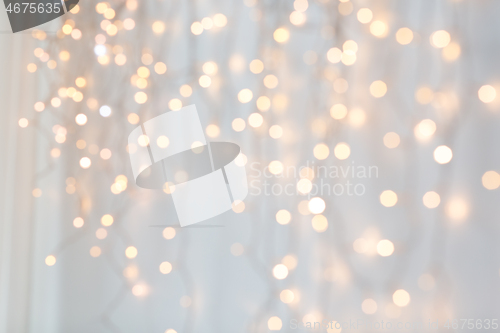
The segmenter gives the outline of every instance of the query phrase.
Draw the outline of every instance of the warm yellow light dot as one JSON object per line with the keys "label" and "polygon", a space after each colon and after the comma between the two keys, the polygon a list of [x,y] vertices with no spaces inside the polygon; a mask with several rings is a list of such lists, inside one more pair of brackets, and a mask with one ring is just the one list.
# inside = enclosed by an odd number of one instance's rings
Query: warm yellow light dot
{"label": "warm yellow light dot", "polygon": [[373,14],[371,10],[367,8],[361,8],[357,13],[357,17],[358,21],[364,24],[371,22],[371,21],[373,18]]}
{"label": "warm yellow light dot", "polygon": [[36,71],[37,69],[37,65],[33,63],[29,63],[31,64],[28,64],[27,68],[28,72],[32,73]]}
{"label": "warm yellow light dot", "polygon": [[50,153],[53,158],[57,158],[59,157],[61,153],[60,149],[56,148],[54,148],[50,151],[52,152]]}
{"label": "warm yellow light dot", "polygon": [[294,294],[291,290],[287,289],[286,289],[282,291],[281,291],[280,295],[280,299],[283,303],[288,304],[293,302],[294,298]]}
{"label": "warm yellow light dot", "polygon": [[81,139],[79,139],[78,141],[77,139],[76,145],[78,149],[84,149],[86,146],[87,145],[85,140]]}
{"label": "warm yellow light dot", "polygon": [[308,203],[308,207],[309,211],[313,214],[322,214],[326,207],[325,201],[321,198],[317,197],[313,197]]}
{"label": "warm yellow light dot", "polygon": [[25,118],[20,118],[22,119],[19,119],[18,123],[21,128],[25,128],[29,125],[29,121]]}
{"label": "warm yellow light dot", "polygon": [[352,40],[346,40],[343,45],[343,49],[344,53],[351,54],[355,54],[358,50],[358,46],[356,42]]}
{"label": "warm yellow light dot", "polygon": [[446,214],[453,220],[457,222],[463,221],[469,214],[469,206],[467,202],[463,199],[458,197],[454,197],[447,202],[445,209]]}
{"label": "warm yellow light dot", "polygon": [[298,260],[296,256],[292,254],[290,254],[283,257],[282,262],[288,269],[288,270],[292,270],[296,268],[298,263]]}
{"label": "warm yellow light dot", "polygon": [[384,135],[383,140],[385,146],[390,149],[395,148],[400,145],[400,137],[397,133],[393,132],[389,132]]}
{"label": "warm yellow light dot", "polygon": [[165,30],[165,23],[161,21],[155,21],[152,26],[152,29],[155,34],[162,34]]}
{"label": "warm yellow light dot", "polygon": [[442,49],[442,56],[445,61],[450,62],[455,61],[460,56],[461,52],[461,48],[459,44],[454,42],[452,42]]}
{"label": "warm yellow light dot", "polygon": [[413,39],[413,34],[412,30],[406,27],[399,29],[396,34],[396,41],[402,45],[406,45],[410,43]]}
{"label": "warm yellow light dot", "polygon": [[253,113],[249,116],[248,121],[248,122],[250,126],[255,128],[259,127],[263,124],[263,120],[264,120],[261,114],[257,113]]}
{"label": "warm yellow light dot", "polygon": [[499,186],[500,188],[500,174],[495,171],[488,171],[483,174],[482,179],[482,183],[485,188],[489,190],[493,190],[498,188]]}
{"label": "warm yellow light dot", "polygon": [[442,164],[446,164],[450,162],[453,156],[452,150],[448,147],[444,145],[442,145],[437,147],[434,151],[434,158],[437,163]]}
{"label": "warm yellow light dot", "polygon": [[380,201],[383,206],[388,207],[392,207],[397,203],[398,199],[397,194],[394,192],[390,190],[386,190],[382,192],[380,196]]}
{"label": "warm yellow light dot", "polygon": [[341,15],[345,16],[349,15],[352,12],[354,7],[353,6],[352,2],[348,1],[341,0],[338,6],[338,10]]}
{"label": "warm yellow light dot", "polygon": [[210,17],[206,17],[202,19],[201,22],[202,25],[205,30],[209,30],[214,26],[213,21]]}
{"label": "warm yellow light dot", "polygon": [[330,109],[330,114],[332,118],[339,120],[345,118],[347,114],[347,108],[345,105],[341,104],[334,104]]}
{"label": "warm yellow light dot", "polygon": [[270,109],[271,105],[271,100],[266,96],[261,96],[257,99],[256,103],[257,107],[259,110],[264,112]]}
{"label": "warm yellow light dot", "polygon": [[165,261],[160,264],[159,269],[162,274],[169,274],[172,270],[172,264],[169,262]]}
{"label": "warm yellow light dot", "polygon": [[379,38],[383,38],[387,35],[388,31],[388,28],[386,23],[382,21],[373,21],[370,25],[370,32],[375,36]]}
{"label": "warm yellow light dot", "polygon": [[239,200],[235,200],[232,204],[232,210],[236,213],[242,213],[245,209],[245,203],[243,201]]}
{"label": "warm yellow light dot", "polygon": [[431,35],[430,40],[431,45],[436,48],[443,48],[447,46],[450,42],[451,41],[451,37],[449,33],[447,31],[443,30],[438,30],[440,31],[436,31]]}
{"label": "warm yellow light dot", "polygon": [[348,81],[342,78],[339,78],[335,80],[333,85],[334,91],[340,94],[345,93],[348,89]]}
{"label": "warm yellow light dot", "polygon": [[115,36],[117,34],[118,30],[117,26],[113,24],[110,24],[106,26],[106,33],[111,36]]}
{"label": "warm yellow light dot", "polygon": [[80,166],[84,169],[86,169],[90,167],[91,166],[91,162],[90,158],[86,157],[84,157],[80,159]]}
{"label": "warm yellow light dot", "polygon": [[115,56],[115,62],[118,66],[122,66],[125,65],[125,64],[127,60],[126,56],[123,54],[119,54]]}
{"label": "warm yellow light dot", "polygon": [[147,294],[147,286],[146,286],[142,284],[137,284],[132,287],[132,294],[137,297],[143,296]]}
{"label": "warm yellow light dot", "polygon": [[237,118],[232,121],[232,127],[236,132],[240,132],[243,131],[246,126],[246,123],[244,119],[240,118]]}
{"label": "warm yellow light dot", "polygon": [[281,330],[282,326],[282,321],[279,317],[275,316],[272,317],[268,319],[268,326],[269,330],[273,331],[277,331]]}
{"label": "warm yellow light dot", "polygon": [[264,65],[262,61],[258,59],[255,59],[251,61],[249,65],[249,68],[252,73],[257,74],[261,73],[264,69]]}
{"label": "warm yellow light dot", "polygon": [[213,124],[211,124],[207,126],[206,131],[207,136],[208,136],[211,138],[215,138],[219,136],[220,134],[220,129],[217,125]]}
{"label": "warm yellow light dot", "polygon": [[317,159],[322,160],[326,159],[329,155],[330,151],[329,152],[329,147],[325,144],[323,143],[319,143],[321,144],[318,144],[314,147],[313,152],[314,155]]}
{"label": "warm yellow light dot", "polygon": [[168,104],[169,108],[174,111],[180,110],[182,107],[182,103],[179,99],[175,98],[171,100],[170,100]]}
{"label": "warm yellow light dot", "polygon": [[36,102],[34,106],[35,111],[40,112],[42,112],[45,108],[45,104],[42,102]]}
{"label": "warm yellow light dot", "polygon": [[179,91],[180,91],[181,96],[185,97],[189,97],[191,96],[193,91],[190,85],[185,84],[181,86]]}
{"label": "warm yellow light dot", "polygon": [[102,55],[98,57],[98,62],[102,65],[106,65],[108,64],[110,59],[108,55]]}
{"label": "warm yellow light dot", "polygon": [[87,116],[84,114],[78,114],[75,118],[75,122],[79,125],[81,126],[86,124],[87,122]]}
{"label": "warm yellow light dot", "polygon": [[217,73],[218,69],[218,67],[216,63],[212,61],[210,61],[205,63],[204,63],[202,67],[203,72],[208,75],[214,75]]}
{"label": "warm yellow light dot", "polygon": [[283,264],[277,264],[273,269],[273,275],[276,279],[280,280],[285,279],[288,275],[288,268]]}
{"label": "warm yellow light dot", "polygon": [[54,107],[59,107],[61,104],[61,100],[57,97],[55,97],[51,99],[51,105]]}
{"label": "warm yellow light dot", "polygon": [[386,93],[387,91],[387,87],[386,83],[380,80],[376,80],[378,81],[374,81],[370,86],[370,92],[372,95],[373,96],[377,98],[383,97]]}
{"label": "warm yellow light dot", "polygon": [[91,256],[95,258],[100,256],[102,252],[100,247],[98,246],[93,246],[92,248],[91,246],[90,252],[89,250]]}
{"label": "warm yellow light dot", "polygon": [[434,134],[436,130],[436,126],[435,122],[429,119],[424,119],[415,126],[414,133],[417,139],[421,140],[425,140],[429,138]]}
{"label": "warm yellow light dot", "polygon": [[107,227],[112,225],[114,221],[113,217],[110,214],[106,214],[101,217],[101,224],[106,227]]}
{"label": "warm yellow light dot", "polygon": [[377,243],[377,253],[381,256],[386,257],[392,255],[394,251],[394,245],[391,241],[384,239],[386,240],[382,240]]}
{"label": "warm yellow light dot", "polygon": [[62,32],[67,35],[71,34],[72,30],[73,30],[72,26],[68,25],[70,24],[64,24],[62,28]]}
{"label": "warm yellow light dot", "polygon": [[423,197],[423,205],[430,209],[437,208],[435,207],[439,206],[441,200],[439,194],[433,191],[428,191],[430,192],[426,192]]}
{"label": "warm yellow light dot", "polygon": [[138,253],[137,249],[133,246],[130,246],[126,248],[125,253],[126,257],[130,259],[132,259],[136,257]]}
{"label": "warm yellow light dot", "polygon": [[496,96],[497,95],[496,90],[493,86],[489,85],[483,85],[478,91],[478,96],[480,100],[484,103],[490,103],[495,100]]}
{"label": "warm yellow light dot", "polygon": [[174,238],[176,234],[176,232],[174,228],[170,227],[166,227],[163,231],[162,234],[165,239],[170,240]]}
{"label": "warm yellow light dot", "polygon": [[418,285],[421,290],[428,291],[434,288],[435,284],[435,280],[433,276],[429,274],[423,274],[419,277],[418,281]]}
{"label": "warm yellow light dot", "polygon": [[98,228],[96,231],[96,238],[100,239],[101,240],[106,238],[107,236],[107,230],[103,228]]}
{"label": "warm yellow light dot", "polygon": [[218,13],[219,14],[215,14],[213,18],[214,25],[217,27],[222,27],[226,26],[227,22],[227,18],[224,14]]}
{"label": "warm yellow light dot", "polygon": [[247,103],[251,101],[253,97],[253,95],[252,90],[244,88],[246,89],[242,89],[238,94],[238,100],[242,103]]}
{"label": "warm yellow light dot", "polygon": [[86,82],[85,78],[81,77],[79,77],[75,80],[75,84],[79,87],[82,88],[86,86]]}
{"label": "warm yellow light dot", "polygon": [[311,223],[313,228],[316,232],[321,233],[327,230],[328,226],[328,222],[327,218],[323,215],[319,214],[321,215],[315,215],[312,219]]}
{"label": "warm yellow light dot", "polygon": [[103,14],[106,19],[110,20],[114,18],[116,14],[114,10],[111,8],[107,8],[104,12]]}
{"label": "warm yellow light dot", "polygon": [[210,77],[207,75],[201,75],[199,79],[199,83],[201,87],[206,88],[210,86],[212,81]]}
{"label": "warm yellow light dot", "polygon": [[276,160],[271,162],[270,163],[268,167],[269,171],[273,174],[276,175],[281,174],[284,168],[283,164],[279,161]]}
{"label": "warm yellow light dot", "polygon": [[149,137],[146,135],[140,135],[138,138],[138,144],[142,147],[147,147],[149,145],[150,141]]}
{"label": "warm yellow light dot", "polygon": [[305,178],[300,180],[297,183],[297,189],[301,194],[305,194],[310,193],[310,192],[312,189],[312,182],[308,179]]}
{"label": "warm yellow light dot", "polygon": [[408,292],[402,289],[398,289],[400,290],[396,290],[393,295],[393,303],[400,307],[404,307],[408,305],[410,301],[410,296]]}
{"label": "warm yellow light dot", "polygon": [[135,113],[130,113],[129,115],[128,113],[127,119],[130,124],[135,124],[139,123],[140,119],[138,115]]}
{"label": "warm yellow light dot", "polygon": [[284,43],[287,42],[290,36],[290,35],[289,31],[285,28],[279,28],[274,31],[273,36],[276,42],[280,43]]}
{"label": "warm yellow light dot", "polygon": [[362,254],[362,253],[366,253],[368,250],[369,245],[368,241],[363,238],[357,238],[353,243],[353,248],[355,251],[356,252]]}
{"label": "warm yellow light dot", "polygon": [[334,149],[334,153],[335,157],[339,159],[339,160],[343,160],[347,159],[350,155],[351,151],[349,145],[345,143],[341,142],[336,145]]}
{"label": "warm yellow light dot", "polygon": [[203,25],[199,22],[194,22],[191,26],[191,32],[195,35],[200,35],[203,31]]}
{"label": "warm yellow light dot", "polygon": [[327,59],[332,63],[338,63],[341,61],[342,57],[342,51],[338,48],[335,47],[330,49],[329,50],[327,53]]}
{"label": "warm yellow light dot", "polygon": [[362,311],[366,314],[373,314],[377,312],[377,303],[372,299],[365,299],[362,303]]}
{"label": "warm yellow light dot", "polygon": [[34,190],[33,188],[32,195],[37,198],[40,197],[41,197],[42,193],[41,189],[37,188],[35,188]]}
{"label": "warm yellow light dot", "polygon": [[134,95],[134,99],[138,104],[142,104],[146,103],[146,102],[148,98],[147,94],[141,91],[139,92],[138,92]]}
{"label": "warm yellow light dot", "polygon": [[304,24],[306,21],[306,15],[303,13],[299,11],[294,11],[290,14],[289,18],[290,22],[294,25],[296,26],[300,26]]}
{"label": "warm yellow light dot", "polygon": [[50,255],[45,258],[45,262],[47,266],[52,266],[56,263],[56,259],[55,256],[51,255]]}
{"label": "warm yellow light dot", "polygon": [[112,154],[111,150],[110,150],[106,148],[105,148],[100,151],[100,157],[105,160],[109,160],[107,159],[111,158]]}
{"label": "warm yellow light dot", "polygon": [[277,139],[281,138],[283,134],[283,130],[281,126],[277,125],[272,125],[269,130],[269,134],[273,139]]}
{"label": "warm yellow light dot", "polygon": [[279,224],[284,225],[288,224],[291,220],[291,214],[289,211],[282,209],[283,210],[279,210],[276,214],[276,220]]}
{"label": "warm yellow light dot", "polygon": [[416,101],[421,104],[428,104],[432,102],[434,98],[434,94],[431,88],[427,87],[428,86],[423,86],[416,91],[415,96]]}
{"label": "warm yellow light dot", "polygon": [[269,74],[271,75],[266,75],[263,81],[264,84],[267,88],[272,89],[276,88],[278,84],[278,79],[275,75]]}
{"label": "warm yellow light dot", "polygon": [[123,21],[123,26],[125,30],[130,30],[134,29],[135,25],[135,21],[133,19],[129,18],[128,18]]}
{"label": "warm yellow light dot", "polygon": [[154,67],[155,72],[158,74],[162,75],[162,74],[166,73],[167,69],[167,66],[162,62],[157,62]]}
{"label": "warm yellow light dot", "polygon": [[76,228],[80,228],[84,225],[84,221],[83,218],[79,217],[76,217],[73,221],[73,226]]}
{"label": "warm yellow light dot", "polygon": [[142,66],[137,69],[137,75],[142,78],[148,78],[150,75],[150,71],[147,67],[143,66]]}

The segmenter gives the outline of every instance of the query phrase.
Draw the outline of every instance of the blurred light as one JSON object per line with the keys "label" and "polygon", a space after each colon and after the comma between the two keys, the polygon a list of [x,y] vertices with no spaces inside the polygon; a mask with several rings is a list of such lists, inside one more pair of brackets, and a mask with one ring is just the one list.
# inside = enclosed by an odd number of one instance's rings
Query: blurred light
{"label": "blurred light", "polygon": [[367,252],[368,250],[368,242],[363,238],[357,238],[353,243],[353,247],[354,251],[361,254]]}
{"label": "blurred light", "polygon": [[437,208],[435,207],[439,206],[441,200],[439,194],[433,191],[428,191],[430,192],[426,192],[423,197],[423,205],[430,209]]}
{"label": "blurred light", "polygon": [[296,268],[298,263],[297,257],[295,255],[291,254],[289,254],[284,257],[281,262],[289,269],[287,270],[292,270]]}
{"label": "blurred light", "polygon": [[406,45],[410,43],[413,39],[413,34],[412,30],[406,27],[399,29],[396,34],[396,41],[402,45]]}
{"label": "blurred light", "polygon": [[423,86],[416,91],[415,96],[416,101],[421,104],[428,104],[432,102],[434,97],[434,93],[433,93],[432,89],[426,86]]}
{"label": "blurred light", "polygon": [[342,51],[338,48],[335,47],[330,49],[329,50],[327,53],[327,59],[332,63],[338,63],[341,61],[342,57]]}
{"label": "blurred light", "polygon": [[279,210],[276,214],[276,220],[279,224],[284,225],[288,224],[291,220],[291,215],[289,211],[282,209],[283,210]]}
{"label": "blurred light", "polygon": [[148,99],[147,94],[141,91],[139,92],[137,92],[134,96],[134,100],[139,104],[144,104],[147,100]]}
{"label": "blurred light", "polygon": [[36,71],[37,69],[37,65],[33,63],[29,63],[31,64],[28,64],[27,68],[28,72],[32,73]]}
{"label": "blurred light", "polygon": [[408,292],[402,289],[398,289],[400,290],[396,290],[393,295],[393,303],[400,307],[404,307],[408,305],[410,301],[410,296]]}
{"label": "blurred light", "polygon": [[428,291],[434,288],[435,284],[435,280],[433,276],[429,274],[423,274],[419,277],[418,281],[418,285],[420,289],[424,291]]}
{"label": "blurred light", "polygon": [[133,246],[130,246],[126,248],[125,253],[126,257],[130,259],[132,259],[136,257],[138,253],[137,249]]}
{"label": "blurred light", "polygon": [[229,62],[229,67],[231,70],[232,71],[236,73],[240,73],[243,72],[246,66],[245,59],[241,54],[234,54],[230,57]]}
{"label": "blurred light", "polygon": [[389,132],[385,134],[383,138],[384,145],[388,148],[392,149],[398,147],[400,143],[400,137],[397,133],[393,132]]}
{"label": "blurred light", "polygon": [[450,35],[447,31],[443,30],[439,30],[431,34],[430,41],[431,45],[436,48],[443,48],[447,46],[450,43],[451,39]]}
{"label": "blurred light", "polygon": [[387,90],[387,86],[383,81],[379,80],[375,81],[370,85],[370,92],[374,97],[378,98],[382,97],[386,94]]}
{"label": "blurred light", "polygon": [[171,100],[170,100],[168,104],[169,108],[174,111],[180,110],[182,107],[182,103],[179,99],[175,98]]}
{"label": "blurred light", "polygon": [[271,89],[273,89],[277,87],[278,83],[278,79],[275,75],[269,74],[271,75],[266,75],[263,80],[264,85],[268,88]]}
{"label": "blurred light", "polygon": [[358,21],[364,24],[371,22],[371,21],[373,18],[373,14],[371,10],[367,8],[361,8],[357,13],[357,17]]}
{"label": "blurred light", "polygon": [[100,256],[102,252],[100,247],[98,246],[95,246],[91,247],[91,248],[89,252],[91,256],[95,258]]}
{"label": "blurred light", "polygon": [[268,326],[269,330],[273,331],[277,331],[281,330],[282,326],[282,321],[279,317],[275,316],[272,317],[268,319]]}
{"label": "blurred light", "polygon": [[249,125],[255,128],[260,127],[263,123],[263,118],[261,114],[257,113],[253,113],[249,116],[248,121]]}
{"label": "blurred light", "polygon": [[338,120],[345,118],[347,114],[347,109],[345,105],[341,104],[336,104],[331,107],[330,112],[331,117]]}
{"label": "blurred light", "polygon": [[251,61],[249,65],[249,68],[252,73],[257,74],[261,73],[264,69],[264,65],[262,61],[258,59],[255,59]]}
{"label": "blurred light", "polygon": [[365,124],[366,119],[366,115],[365,111],[359,108],[356,108],[351,110],[348,114],[348,118],[350,125],[356,128],[358,128]]}
{"label": "blurred light", "polygon": [[415,126],[414,133],[417,139],[421,140],[425,140],[429,138],[434,134],[436,130],[436,126],[435,122],[429,119],[424,119],[419,123]]}
{"label": "blurred light", "polygon": [[147,294],[147,288],[145,285],[141,284],[137,284],[132,287],[132,294],[137,297],[144,296]]}
{"label": "blurred light", "polygon": [[167,70],[167,66],[162,62],[157,62],[154,67],[155,72],[160,75],[165,74]]}
{"label": "blurred light", "polygon": [[356,42],[352,40],[348,40],[344,42],[343,47],[343,52],[349,54],[355,54],[358,50],[358,46]]}
{"label": "blurred light", "polygon": [[78,114],[75,118],[75,122],[79,125],[81,126],[86,124],[87,122],[87,116],[84,114]]}
{"label": "blurred light", "polygon": [[215,138],[219,136],[220,134],[220,130],[218,126],[214,124],[211,124],[207,126],[206,130],[206,134],[211,138]]}
{"label": "blurred light", "polygon": [[227,18],[224,14],[218,13],[219,14],[215,14],[213,18],[214,24],[217,27],[222,27],[226,26],[227,22]]}
{"label": "blurred light", "polygon": [[200,35],[203,31],[203,25],[199,22],[194,22],[191,26],[191,32],[195,35]]}
{"label": "blurred light", "polygon": [[437,163],[442,164],[446,164],[450,162],[453,156],[452,151],[450,148],[444,145],[442,145],[437,147],[434,151],[434,158]]}
{"label": "blurred light", "polygon": [[107,237],[107,233],[106,229],[102,228],[98,228],[96,231],[96,238],[100,239],[101,240],[106,238]]}
{"label": "blurred light", "polygon": [[457,197],[450,199],[447,203],[445,209],[447,215],[453,220],[458,221],[456,222],[461,221],[465,219],[469,214],[469,206],[467,202],[463,199],[458,197]]}
{"label": "blurred light", "polygon": [[208,61],[210,62],[205,62],[202,67],[203,72],[208,75],[213,75],[217,73],[218,69],[218,67],[216,63],[212,61]]}
{"label": "blurred light", "polygon": [[388,32],[388,28],[386,23],[382,21],[373,21],[370,25],[370,32],[375,36],[379,38],[385,38]]}
{"label": "blurred light", "polygon": [[109,117],[111,115],[112,111],[110,107],[106,105],[104,105],[100,107],[99,112],[102,117]]}
{"label": "blurred light", "polygon": [[256,104],[258,109],[263,112],[269,110],[269,109],[271,106],[271,100],[266,96],[261,96],[257,99]]}
{"label": "blurred light", "polygon": [[51,104],[52,106],[57,108],[58,107],[61,105],[61,100],[57,97],[55,97],[51,99]]}
{"label": "blurred light", "polygon": [[91,166],[91,162],[90,158],[86,157],[84,157],[80,159],[80,165],[83,169],[87,169]]}
{"label": "blurred light", "polygon": [[333,85],[334,91],[340,94],[345,93],[348,89],[348,81],[343,78],[339,78],[335,80]]}
{"label": "blurred light", "polygon": [[56,261],[56,260],[55,256],[51,255],[50,255],[45,258],[45,262],[47,266],[51,266],[55,265]]}
{"label": "blurred light", "polygon": [[276,42],[280,43],[284,43],[287,42],[290,36],[290,35],[289,31],[285,28],[279,28],[274,31],[273,36]]}
{"label": "blurred light", "polygon": [[152,25],[152,29],[155,34],[162,34],[165,30],[165,23],[161,21],[155,21]]}
{"label": "blurred light", "polygon": [[334,153],[335,157],[339,159],[339,160],[343,160],[347,159],[350,155],[351,151],[349,145],[345,143],[341,142],[336,145],[334,149]]}
{"label": "blurred light", "polygon": [[377,312],[377,303],[372,299],[365,299],[362,303],[362,311],[366,314],[373,314]]}
{"label": "blurred light", "polygon": [[170,262],[166,261],[160,264],[159,269],[162,274],[169,274],[172,270],[172,264]]}
{"label": "blurred light", "polygon": [[174,228],[170,227],[166,227],[163,231],[162,234],[165,239],[170,240],[174,238],[176,234],[176,232]]}
{"label": "blurred light", "polygon": [[297,189],[301,194],[305,194],[309,193],[312,189],[312,182],[308,179],[304,178],[304,179],[299,180],[297,184]]}
{"label": "blurred light", "polygon": [[313,228],[316,232],[321,233],[327,230],[328,226],[328,222],[327,218],[323,215],[319,214],[321,215],[315,215],[312,219],[311,223]]}
{"label": "blurred light", "polygon": [[270,163],[268,167],[269,170],[272,174],[277,175],[283,172],[284,167],[282,163],[279,161],[276,160],[271,162]]}
{"label": "blurred light", "polygon": [[495,171],[488,171],[483,174],[482,179],[482,183],[485,188],[489,190],[493,190],[498,188],[499,186],[500,188],[500,174]]}
{"label": "blurred light", "polygon": [[134,125],[138,123],[140,120],[139,116],[135,113],[130,113],[129,115],[128,113],[127,119],[129,123]]}
{"label": "blurred light", "polygon": [[381,256],[386,257],[392,255],[394,251],[394,246],[392,242],[388,240],[382,240],[377,243],[377,253]]}
{"label": "blurred light", "polygon": [[451,43],[444,48],[443,48],[442,52],[442,56],[445,61],[450,62],[455,61],[460,56],[461,52],[461,48],[459,44],[454,42],[451,42]]}
{"label": "blurred light", "polygon": [[294,294],[291,290],[287,289],[286,289],[282,291],[281,291],[280,295],[280,299],[283,303],[288,304],[293,302],[294,298]]}
{"label": "blurred light", "polygon": [[241,118],[237,118],[232,121],[232,127],[236,132],[240,132],[243,131],[246,126],[245,120]]}
{"label": "blurred light", "polygon": [[323,143],[319,143],[321,144],[318,144],[314,147],[313,152],[314,155],[317,159],[322,160],[326,159],[329,155],[330,151],[329,152],[329,147],[325,144]]}
{"label": "blurred light", "polygon": [[209,30],[214,26],[213,21],[210,17],[206,17],[202,19],[201,22],[202,25],[205,30]]}
{"label": "blurred light", "polygon": [[319,214],[323,213],[326,207],[325,201],[321,198],[317,197],[313,197],[308,203],[308,207],[309,211],[313,214]]}
{"label": "blurred light", "polygon": [[185,84],[180,87],[180,92],[181,96],[185,97],[189,97],[191,96],[193,91],[190,85]]}
{"label": "blurred light", "polygon": [[25,118],[20,118],[22,119],[19,119],[18,123],[21,128],[25,128],[29,125],[29,121]]}
{"label": "blurred light", "polygon": [[79,77],[75,80],[75,84],[79,87],[82,88],[86,86],[86,82],[85,78],[81,77]]}
{"label": "blurred light", "polygon": [[274,139],[278,139],[282,137],[283,133],[283,130],[281,126],[277,125],[274,125],[270,127],[269,132],[270,136]]}
{"label": "blurred light", "polygon": [[340,1],[339,5],[338,6],[339,13],[344,16],[346,16],[350,14],[353,10],[353,4],[349,1]]}
{"label": "blurred light", "polygon": [[106,227],[107,227],[112,225],[114,221],[113,217],[110,214],[106,214],[101,217],[101,224]]}
{"label": "blurred light", "polygon": [[207,75],[201,75],[199,79],[199,83],[201,87],[206,88],[210,86],[212,81],[210,77]]}
{"label": "blurred light", "polygon": [[290,22],[294,25],[296,26],[300,26],[304,24],[306,21],[306,15],[303,13],[298,11],[294,11],[290,14],[289,18]]}
{"label": "blurred light", "polygon": [[288,268],[283,264],[278,264],[274,266],[273,271],[273,275],[276,279],[280,280],[285,279],[288,275]]}
{"label": "blurred light", "polygon": [[41,197],[42,193],[41,189],[37,188],[36,188],[32,190],[32,195],[37,198],[40,197]]}
{"label": "blurred light", "polygon": [[397,203],[398,199],[396,193],[390,190],[386,190],[382,192],[380,196],[380,201],[383,206],[388,207],[392,207]]}
{"label": "blurred light", "polygon": [[143,66],[142,66],[137,69],[137,75],[142,78],[148,78],[150,75],[150,71],[147,67]]}
{"label": "blurred light", "polygon": [[80,228],[84,225],[84,221],[83,218],[79,217],[76,217],[73,221],[73,226],[76,228]]}
{"label": "blurred light", "polygon": [[247,103],[251,101],[253,97],[253,95],[252,90],[244,88],[246,89],[242,89],[238,94],[238,100],[242,103]]}
{"label": "blurred light", "polygon": [[490,85],[483,85],[478,91],[478,96],[480,100],[484,103],[491,103],[496,97],[496,89]]}

